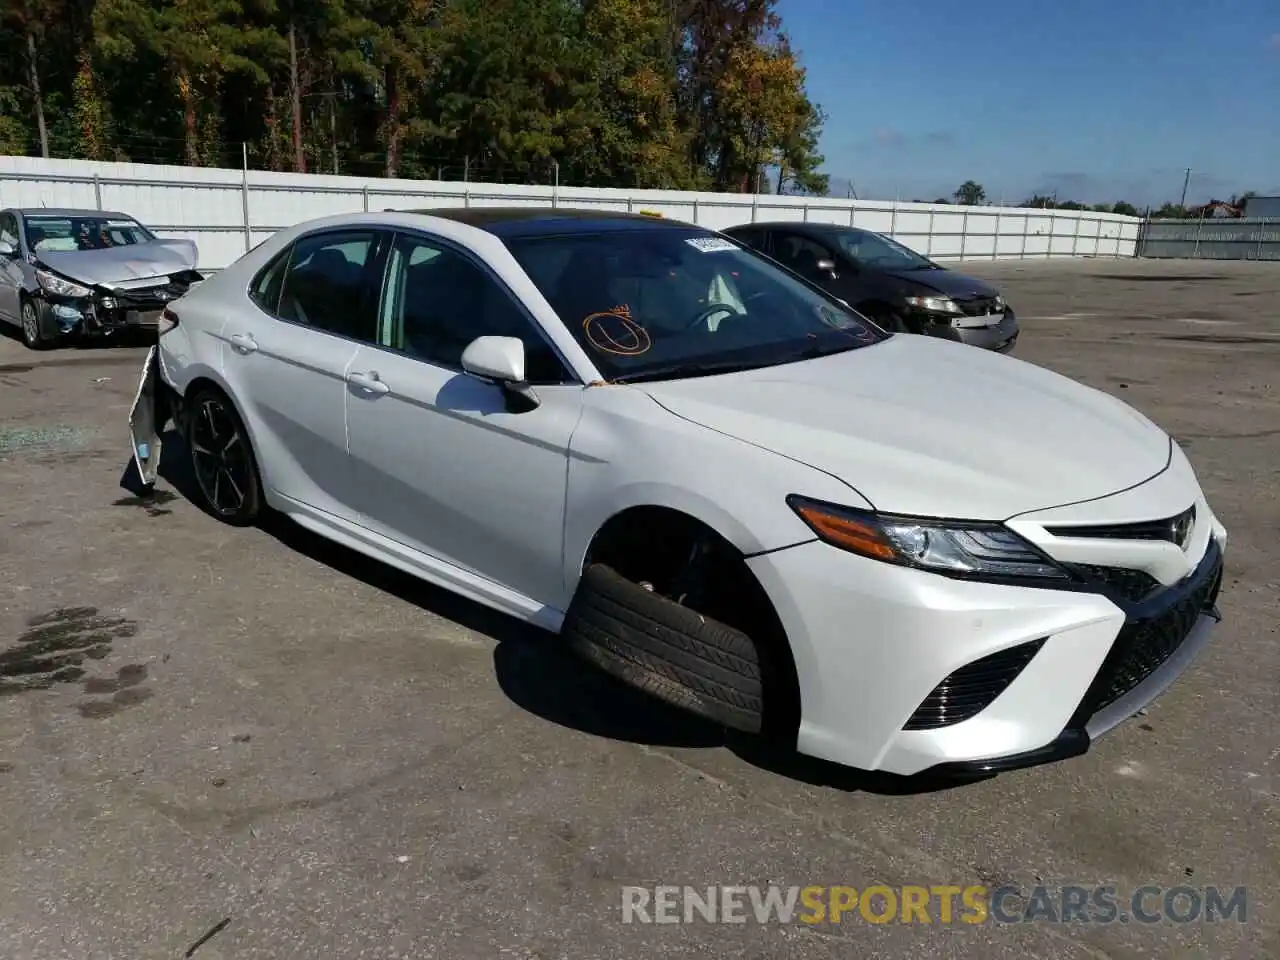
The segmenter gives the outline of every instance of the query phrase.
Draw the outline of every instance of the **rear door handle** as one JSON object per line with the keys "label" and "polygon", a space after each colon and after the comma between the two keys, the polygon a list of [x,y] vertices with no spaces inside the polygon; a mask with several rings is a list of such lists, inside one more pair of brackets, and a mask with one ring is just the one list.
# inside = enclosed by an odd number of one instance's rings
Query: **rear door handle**
{"label": "rear door handle", "polygon": [[384,395],[390,392],[390,387],[382,380],[376,370],[367,372],[355,372],[348,374],[347,381],[360,389],[373,394]]}
{"label": "rear door handle", "polygon": [[258,345],[255,339],[249,334],[233,334],[228,338],[234,349],[243,354],[249,354],[258,350]]}

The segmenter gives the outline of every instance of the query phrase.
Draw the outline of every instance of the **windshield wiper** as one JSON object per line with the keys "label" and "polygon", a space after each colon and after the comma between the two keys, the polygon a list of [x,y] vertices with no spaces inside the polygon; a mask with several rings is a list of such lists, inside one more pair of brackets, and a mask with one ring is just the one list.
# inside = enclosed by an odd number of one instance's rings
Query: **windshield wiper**
{"label": "windshield wiper", "polygon": [[612,378],[612,383],[630,383],[653,380],[699,377],[745,371],[771,366],[779,362],[789,362],[791,357],[778,361],[725,361],[702,363],[689,362],[668,364],[649,368],[631,373],[622,373]]}

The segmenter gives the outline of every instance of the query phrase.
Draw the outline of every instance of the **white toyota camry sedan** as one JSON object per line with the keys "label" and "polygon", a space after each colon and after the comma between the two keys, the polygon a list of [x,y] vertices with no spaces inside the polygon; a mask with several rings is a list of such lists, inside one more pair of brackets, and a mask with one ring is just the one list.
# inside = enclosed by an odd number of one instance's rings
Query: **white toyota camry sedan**
{"label": "white toyota camry sedan", "polygon": [[169,307],[146,367],[132,417],[136,461],[146,483],[155,483],[162,431],[173,420],[207,511],[230,524],[249,524],[268,507],[345,546],[553,632],[599,667],[681,708],[845,765],[894,773],[999,771],[1073,756],[1162,693],[1206,644],[1215,626],[1226,536],[1182,451],[1166,433],[1122,401],[1020,360],[941,340],[889,334],[818,288],[715,232],[678,222],[598,211],[476,209],[339,215],[285,229]]}

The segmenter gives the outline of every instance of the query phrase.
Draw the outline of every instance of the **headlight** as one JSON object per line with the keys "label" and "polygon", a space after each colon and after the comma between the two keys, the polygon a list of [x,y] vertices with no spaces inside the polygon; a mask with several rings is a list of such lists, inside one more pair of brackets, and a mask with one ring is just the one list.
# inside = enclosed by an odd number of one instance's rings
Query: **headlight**
{"label": "headlight", "polygon": [[1032,544],[999,523],[963,522],[893,516],[843,507],[792,495],[787,502],[823,542],[868,558],[952,576],[979,579],[1029,579],[1069,581],[1067,572]]}
{"label": "headlight", "polygon": [[92,293],[91,289],[58,276],[45,270],[37,269],[36,274],[37,280],[42,289],[57,296],[72,298],[89,297]]}
{"label": "headlight", "polygon": [[1002,296],[998,295],[994,297],[993,306],[993,310],[997,313],[1003,313],[1007,310],[1007,305],[1005,300]]}
{"label": "headlight", "polygon": [[906,297],[905,302],[910,306],[931,312],[961,314],[960,308],[950,297]]}

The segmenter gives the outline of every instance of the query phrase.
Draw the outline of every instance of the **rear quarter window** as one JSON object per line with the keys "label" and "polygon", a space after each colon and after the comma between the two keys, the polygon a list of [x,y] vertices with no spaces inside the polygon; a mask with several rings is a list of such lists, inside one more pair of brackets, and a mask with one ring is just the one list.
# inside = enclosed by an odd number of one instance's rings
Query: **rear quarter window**
{"label": "rear quarter window", "polygon": [[293,248],[291,244],[282,252],[257,275],[250,287],[249,296],[264,311],[274,316],[278,314],[278,309],[284,277],[289,264]]}

